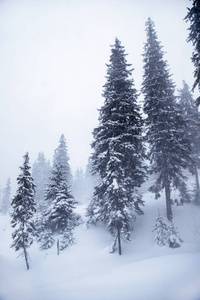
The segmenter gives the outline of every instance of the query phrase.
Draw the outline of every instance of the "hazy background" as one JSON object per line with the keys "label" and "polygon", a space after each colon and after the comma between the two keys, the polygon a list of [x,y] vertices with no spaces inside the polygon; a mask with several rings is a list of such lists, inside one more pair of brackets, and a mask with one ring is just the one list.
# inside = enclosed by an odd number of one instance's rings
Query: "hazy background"
{"label": "hazy background", "polygon": [[192,2],[188,0],[79,0],[0,0],[0,99],[1,103],[0,114],[0,187],[4,188],[8,177],[10,176],[12,187],[16,185],[16,178],[19,173],[19,167],[23,161],[22,157],[28,150],[32,164],[37,157],[38,153],[43,151],[47,159],[52,160],[54,150],[58,145],[59,138],[63,132],[67,140],[71,166],[73,172],[80,167],[84,169],[91,151],[92,132],[94,127],[98,125],[98,109],[103,104],[102,87],[105,82],[106,68],[110,55],[110,47],[114,42],[116,36],[120,39],[128,54],[127,60],[134,67],[133,76],[136,88],[140,91],[143,72],[142,52],[146,40],[145,23],[150,16],[155,23],[158,37],[166,52],[165,58],[168,62],[177,88],[181,88],[183,79],[192,87],[193,81],[193,66],[190,60],[192,52],[192,46],[186,42],[188,25],[183,20],[187,12],[187,7],[191,7]]}

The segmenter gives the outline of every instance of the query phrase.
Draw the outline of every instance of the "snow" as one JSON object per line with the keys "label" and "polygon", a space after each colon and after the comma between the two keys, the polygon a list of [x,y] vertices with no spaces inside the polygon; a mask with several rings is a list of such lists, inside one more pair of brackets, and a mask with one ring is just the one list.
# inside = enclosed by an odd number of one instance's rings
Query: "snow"
{"label": "snow", "polygon": [[[83,300],[134,300],[200,300],[200,208],[189,204],[179,207],[173,206],[174,222],[178,229],[181,237],[184,241],[180,248],[172,249],[165,247],[160,247],[154,243],[154,235],[152,231],[157,215],[158,208],[163,216],[165,212],[165,203],[164,198],[155,201],[152,194],[146,193],[144,197],[145,202],[144,215],[138,216],[134,226],[134,231],[132,235],[132,242],[122,244],[122,256],[118,255],[117,251],[111,254],[108,249],[114,240],[103,225],[89,226],[82,224],[76,228],[74,235],[77,243],[61,251],[58,257],[56,246],[47,250],[40,250],[36,241],[28,251],[30,256],[30,271],[26,270],[25,262],[23,257],[16,258],[20,254],[9,247],[12,242],[11,234],[13,230],[10,226],[10,220],[8,216],[0,216],[0,300]],[[81,205],[76,209],[84,217],[86,205]]]}

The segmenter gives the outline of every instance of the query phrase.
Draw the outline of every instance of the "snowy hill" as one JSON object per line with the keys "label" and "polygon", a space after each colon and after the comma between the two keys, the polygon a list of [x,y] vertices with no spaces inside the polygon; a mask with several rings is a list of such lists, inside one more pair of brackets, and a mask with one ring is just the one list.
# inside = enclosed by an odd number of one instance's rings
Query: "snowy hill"
{"label": "snowy hill", "polygon": [[[152,194],[147,193],[143,196],[145,201],[144,215],[137,217],[131,243],[122,243],[122,257],[116,252],[110,255],[109,247],[113,239],[102,225],[94,226],[90,225],[88,229],[85,223],[77,227],[75,232],[76,244],[66,249],[57,255],[56,246],[49,250],[40,250],[36,242],[29,250],[30,258],[30,271],[26,270],[24,258],[16,258],[19,254],[10,248],[11,238],[10,217],[0,216],[0,300],[79,300],[122,300],[147,300],[200,300],[200,208],[189,204],[177,207],[173,206],[174,216],[174,221],[184,242],[180,248],[173,249],[166,247],[160,247],[154,244],[154,234],[152,230],[157,214],[158,207],[161,213],[165,214],[165,199],[154,200]],[[84,216],[86,206],[82,205],[76,209]]]}

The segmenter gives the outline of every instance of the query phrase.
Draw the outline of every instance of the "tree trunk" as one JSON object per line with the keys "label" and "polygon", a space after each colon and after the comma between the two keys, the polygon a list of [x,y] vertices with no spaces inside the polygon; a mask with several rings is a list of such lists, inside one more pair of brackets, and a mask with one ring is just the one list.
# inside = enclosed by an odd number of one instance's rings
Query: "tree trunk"
{"label": "tree trunk", "polygon": [[28,255],[27,250],[25,244],[24,235],[24,231],[23,234],[23,247],[25,260],[27,269],[28,271],[29,269]]}
{"label": "tree trunk", "polygon": [[121,241],[120,230],[118,227],[117,232],[118,246],[119,251],[119,255],[123,254],[122,253],[121,246]]}
{"label": "tree trunk", "polygon": [[59,239],[57,239],[57,255],[59,255]]}
{"label": "tree trunk", "polygon": [[171,199],[170,198],[170,186],[168,182],[166,182],[165,185],[165,190],[166,202],[167,218],[170,221],[172,221],[173,216],[172,215]]}
{"label": "tree trunk", "polygon": [[196,185],[197,190],[199,190],[199,181],[198,172],[196,164],[194,167],[195,171],[195,175]]}
{"label": "tree trunk", "polygon": [[195,200],[196,204],[199,204],[200,202],[200,198],[199,200],[200,194],[200,188],[199,183],[198,170],[196,164],[194,165],[195,175],[196,187],[196,191]]}

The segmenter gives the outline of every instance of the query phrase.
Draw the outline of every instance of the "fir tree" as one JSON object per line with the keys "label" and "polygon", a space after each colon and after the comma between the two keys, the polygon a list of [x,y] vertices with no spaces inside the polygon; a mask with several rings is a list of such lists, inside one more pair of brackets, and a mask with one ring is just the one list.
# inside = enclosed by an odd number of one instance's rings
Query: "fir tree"
{"label": "fir tree", "polygon": [[154,24],[150,18],[149,18],[146,24],[147,40],[144,47],[144,68],[143,85],[142,90],[144,94],[144,111],[146,115],[146,120],[147,131],[146,138],[149,145],[149,155],[151,166],[150,172],[156,174],[157,178],[155,184],[149,189],[154,192],[157,199],[160,195],[160,191],[164,189],[165,190],[166,200],[167,218],[171,221],[172,217],[171,199],[170,196],[172,187],[179,188],[183,183],[185,178],[182,170],[188,166],[190,154],[189,145],[184,135],[184,128],[186,125],[181,113],[180,109],[176,103],[174,92],[174,85],[171,79],[167,66],[166,61],[163,60],[163,53],[162,48],[157,38]]}
{"label": "fir tree", "polygon": [[[65,240],[65,247],[67,244],[67,230],[70,237],[68,240],[70,245],[73,239],[72,232],[75,226],[78,225],[78,218],[73,211],[76,203],[71,193],[69,179],[70,181],[71,175],[70,168],[68,162],[69,158],[67,152],[66,143],[63,134],[60,139],[59,146],[55,151],[53,165],[51,172],[50,182],[47,188],[47,192],[46,199],[48,202],[48,208],[44,211],[43,218],[43,222],[44,230],[48,231],[48,234],[43,234],[40,240],[42,248],[48,247],[52,244],[54,239],[50,237],[50,234],[63,234],[62,240]],[[61,245],[62,249],[64,249],[63,242]]]}
{"label": "fir tree", "polygon": [[116,238],[118,242],[119,255],[121,252],[121,237],[124,236],[126,240],[130,240],[130,235],[132,228],[131,224],[134,217],[134,210],[139,214],[143,213],[141,207],[143,204],[141,197],[138,193],[138,189],[144,180],[144,168],[143,164],[144,154],[144,150],[142,142],[142,127],[143,123],[141,118],[137,101],[137,93],[133,85],[133,80],[130,78],[132,70],[127,70],[130,66],[127,62],[124,48],[116,37],[115,43],[112,47],[110,59],[110,63],[107,66],[107,81],[104,87],[103,96],[105,100],[103,105],[100,110],[99,121],[99,126],[95,128],[93,133],[94,139],[92,146],[94,150],[92,157],[93,169],[100,177],[100,184],[96,186],[93,198],[88,208],[88,213],[91,222],[103,222]]}
{"label": "fir tree", "polygon": [[35,190],[35,186],[33,182],[33,178],[31,176],[30,171],[31,167],[29,165],[29,157],[27,152],[24,157],[24,162],[22,167],[20,167],[21,173],[17,179],[18,187],[17,193],[12,202],[13,212],[11,216],[12,218],[11,225],[15,230],[12,235],[13,241],[12,247],[14,247],[16,251],[22,250],[22,254],[25,258],[27,270],[29,269],[29,259],[27,250],[33,242],[33,238],[36,234],[36,231],[34,221],[34,215],[36,212],[34,197]]}
{"label": "fir tree", "polygon": [[55,165],[58,164],[61,166],[62,166],[64,176],[66,177],[66,181],[68,182],[68,186],[70,187],[72,182],[72,176],[71,169],[69,163],[69,159],[67,145],[66,140],[64,134],[62,134],[60,138],[58,147],[55,149],[54,156],[54,163]]}
{"label": "fir tree", "polygon": [[[187,42],[192,42],[192,44],[194,48],[191,59],[193,63],[195,68],[194,74],[195,82],[194,80],[193,91],[197,86],[200,91],[200,0],[193,0],[193,3],[192,8],[188,8],[188,12],[185,18],[185,20],[190,22],[189,33],[188,37]],[[198,106],[200,103],[200,97],[198,97],[197,102]]]}
{"label": "fir tree", "polygon": [[53,233],[51,229],[50,229],[45,228],[45,226],[41,226],[39,231],[38,232],[38,236],[37,240],[40,244],[40,248],[43,250],[51,248],[55,241],[55,239],[53,237]]}
{"label": "fir tree", "polygon": [[2,201],[1,210],[2,214],[4,214],[4,215],[8,213],[10,208],[11,202],[11,191],[10,178],[8,178],[7,183],[5,189],[3,189]]}
{"label": "fir tree", "polygon": [[172,221],[169,221],[168,230],[168,246],[171,248],[177,248],[181,246],[181,243],[183,243],[183,241],[180,237],[178,230],[175,226]]}
{"label": "fir tree", "polygon": [[158,209],[158,216],[156,220],[156,222],[153,229],[156,233],[155,239],[155,243],[159,245],[160,246],[167,246],[171,248],[176,248],[181,246],[181,244],[183,241],[180,237],[177,229],[174,225],[172,221],[166,220],[164,220],[159,211]]}
{"label": "fir tree", "polygon": [[57,232],[62,233],[66,228],[70,222],[72,222],[74,217],[73,210],[75,207],[75,202],[73,197],[68,190],[65,180],[62,180],[59,185],[56,195],[55,199],[52,202],[50,206],[46,210],[44,214],[46,224],[46,228],[47,227],[51,229],[53,233]]}
{"label": "fir tree", "polygon": [[185,131],[185,135],[189,141],[190,142],[191,150],[191,164],[189,167],[190,172],[195,175],[195,177],[196,185],[195,183],[194,201],[196,204],[200,204],[200,189],[198,173],[198,169],[200,166],[200,115],[194,101],[191,93],[189,89],[189,87],[185,81],[183,81],[183,88],[179,90],[179,101],[182,113],[187,123],[187,126]]}
{"label": "fir tree", "polygon": [[45,199],[49,202],[49,204],[54,200],[57,194],[58,189],[59,185],[62,180],[65,180],[69,189],[70,189],[71,183],[72,178],[71,171],[69,164],[69,157],[68,155],[66,141],[64,135],[62,134],[60,138],[58,147],[55,149],[54,153],[53,164],[49,180],[49,184],[47,186]]}
{"label": "fir tree", "polygon": [[168,245],[168,226],[167,221],[165,221],[161,215],[159,210],[158,209],[158,214],[155,225],[154,224],[153,231],[157,232],[156,233],[155,238],[155,243],[159,245],[160,246],[164,246]]}

